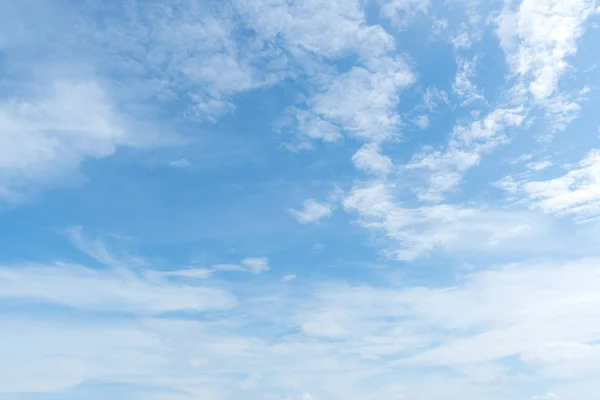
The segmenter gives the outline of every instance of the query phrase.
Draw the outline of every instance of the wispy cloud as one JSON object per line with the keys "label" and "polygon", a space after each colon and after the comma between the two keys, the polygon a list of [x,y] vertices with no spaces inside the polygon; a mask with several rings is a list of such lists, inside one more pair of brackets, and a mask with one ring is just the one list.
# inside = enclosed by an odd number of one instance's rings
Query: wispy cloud
{"label": "wispy cloud", "polygon": [[190,279],[194,280],[198,279],[203,280],[211,277],[218,272],[244,272],[258,275],[270,270],[268,258],[264,257],[255,257],[242,259],[239,264],[217,264],[206,267],[191,267],[183,269],[172,270],[160,272],[152,272],[151,276],[173,277],[180,278]]}
{"label": "wispy cloud", "polygon": [[366,228],[391,241],[386,251],[395,258],[409,261],[434,250],[478,252],[510,247],[514,250],[521,247],[525,238],[532,240],[546,235],[547,223],[536,215],[520,212],[495,211],[458,205],[442,205],[411,207],[403,206],[394,195],[394,186],[380,182],[354,187],[343,201],[345,210],[358,213],[360,223]]}
{"label": "wispy cloud", "polygon": [[[60,322],[39,318],[35,324],[46,333],[43,346],[31,328],[34,322],[27,317],[12,318],[2,317],[1,347],[8,343],[23,349],[21,362],[13,365],[12,380],[2,385],[18,391],[26,387],[34,391],[63,389],[85,380],[113,380],[140,384],[147,383],[176,390],[190,397],[206,394],[229,396],[234,388],[252,376],[262,382],[258,388],[247,385],[248,394],[280,394],[301,397],[307,389],[315,398],[332,395],[359,400],[371,393],[369,382],[375,373],[403,376],[399,385],[384,379],[376,389],[379,396],[427,393],[427,387],[441,379],[450,390],[458,390],[455,397],[478,398],[474,383],[493,399],[495,394],[485,379],[510,381],[513,377],[501,366],[505,357],[516,356],[520,363],[535,371],[536,379],[556,379],[576,373],[596,373],[598,354],[593,343],[598,340],[598,321],[593,312],[599,305],[595,293],[599,262],[595,259],[512,264],[470,273],[454,287],[437,288],[354,285],[328,282],[311,288],[299,302],[274,320],[279,327],[294,328],[293,333],[275,338],[267,332],[238,328],[245,325],[244,318],[223,314],[208,322],[168,319],[118,320],[79,324],[68,318]],[[256,298],[242,307],[256,321],[271,317],[278,307],[272,295],[267,299]],[[354,378],[345,385],[331,385],[341,368]],[[415,376],[411,369],[438,366],[438,373]],[[161,304],[172,304],[183,296],[180,290],[160,299]],[[105,290],[112,301],[122,305],[121,291]],[[28,282],[44,282],[47,276],[26,272]],[[48,365],[45,357],[51,354],[56,356],[46,375],[41,373]],[[36,292],[22,293],[25,299],[38,299]],[[382,364],[373,361],[391,358],[394,362]],[[315,364],[314,359],[325,359],[327,363]],[[135,308],[139,312],[145,312],[147,307]],[[278,302],[287,301],[278,295]]]}
{"label": "wispy cloud", "polygon": [[398,26],[404,26],[413,18],[418,14],[426,15],[430,2],[429,0],[420,1],[418,0],[394,0],[385,2],[381,1],[381,15],[388,19],[394,24]]}
{"label": "wispy cloud", "polygon": [[77,265],[61,264],[48,265],[3,266],[0,270],[0,279],[3,283],[0,297],[7,299],[27,299],[79,309],[146,314],[159,314],[174,311],[204,311],[214,309],[226,309],[235,307],[236,303],[235,297],[220,289],[186,285],[165,280],[148,279],[141,273],[130,270],[99,270]]}
{"label": "wispy cloud", "polygon": [[[552,1],[524,1],[515,11],[509,1],[497,20],[498,26],[497,33],[512,71],[520,78],[504,94],[506,104],[498,103],[494,109],[482,118],[476,116],[472,122],[459,122],[453,130],[444,150],[438,151],[427,148],[406,165],[407,170],[424,169],[429,170],[429,187],[416,189],[421,200],[442,200],[445,192],[458,186],[466,172],[478,163],[483,155],[508,142],[510,130],[521,127],[533,107],[541,107],[547,111],[552,129],[564,129],[577,115],[580,108],[574,100],[569,100],[571,96],[557,91],[559,78],[567,71],[566,58],[577,51],[577,40],[584,32],[583,23],[590,14],[591,2],[584,0],[566,5]],[[458,58],[459,69],[453,87],[454,92],[467,102],[473,99],[484,99],[471,82],[474,72],[474,62]],[[529,91],[533,100],[523,93]]]}
{"label": "wispy cloud", "polygon": [[530,169],[537,172],[550,167],[553,165],[551,161],[546,160],[542,160],[544,161],[531,162],[527,164],[526,163],[526,168]]}
{"label": "wispy cloud", "polygon": [[415,125],[419,128],[419,129],[424,130],[428,129],[430,125],[430,121],[428,117],[426,115],[422,115],[418,117],[414,120]]}
{"label": "wispy cloud", "polygon": [[[580,161],[574,165],[568,166],[569,171],[563,175],[552,179],[540,181],[506,179],[504,187],[514,194],[518,194],[533,207],[548,213],[573,216],[578,221],[587,221],[597,218],[600,213],[600,153],[596,150],[592,150]],[[508,182],[513,184],[507,186]]]}
{"label": "wispy cloud", "polygon": [[305,207],[301,210],[297,210],[293,209],[289,210],[290,214],[296,218],[300,223],[312,223],[320,221],[320,220],[328,217],[332,214],[333,210],[332,206],[328,205],[329,204],[320,203],[313,199],[309,199],[304,201],[303,206]]}
{"label": "wispy cloud", "polygon": [[425,170],[428,174],[428,186],[424,188],[414,188],[421,200],[441,200],[445,192],[454,188],[460,183],[465,172],[479,163],[482,156],[491,151],[508,140],[508,131],[521,125],[525,117],[522,108],[497,108],[484,117],[466,124],[459,124],[455,126],[447,142],[445,149],[440,151],[427,149],[415,155],[405,167],[408,171],[413,171]]}
{"label": "wispy cloud", "polygon": [[275,68],[276,63],[269,64],[274,68],[266,71],[260,67],[277,57],[277,53],[266,50],[255,39],[236,36],[235,32],[241,24],[227,12],[225,5],[216,7],[191,0],[180,2],[160,2],[128,3],[129,21],[115,21],[104,29],[92,24],[85,33],[93,36],[100,49],[111,53],[118,63],[116,67],[125,67],[126,74],[133,72],[126,67],[134,65],[146,74],[146,86],[154,89],[154,95],[167,102],[180,99],[186,102],[188,117],[202,121],[214,121],[235,109],[233,100],[236,95],[254,89],[275,84],[284,75],[285,63]]}
{"label": "wispy cloud", "polygon": [[105,241],[100,238],[90,239],[84,235],[82,227],[78,226],[66,228],[65,231],[72,244],[79,250],[98,262],[105,265],[115,267],[122,267],[131,268],[144,265],[144,260],[140,258],[124,252],[115,253],[114,250],[109,249]]}
{"label": "wispy cloud", "polygon": [[462,59],[458,59],[457,73],[456,73],[454,82],[452,88],[454,93],[462,100],[462,104],[465,105],[473,101],[480,100],[484,100],[484,98],[477,87],[472,81],[472,79],[475,75],[475,70],[478,60],[476,56],[474,59],[470,60]]}
{"label": "wispy cloud", "polygon": [[99,82],[92,80],[78,82],[66,81],[45,82],[47,85],[35,93],[13,98],[0,102],[0,142],[0,197],[5,200],[16,201],[21,200],[25,194],[35,189],[37,185],[59,184],[75,174],[82,161],[88,158],[95,159],[107,157],[113,154],[119,146],[146,146],[134,132],[130,131],[127,121],[115,108],[113,103]]}

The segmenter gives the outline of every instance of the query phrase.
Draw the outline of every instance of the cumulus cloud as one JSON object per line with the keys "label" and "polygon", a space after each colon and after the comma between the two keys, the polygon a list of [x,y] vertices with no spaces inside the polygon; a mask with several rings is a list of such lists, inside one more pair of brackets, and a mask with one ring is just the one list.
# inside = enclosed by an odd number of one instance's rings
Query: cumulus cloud
{"label": "cumulus cloud", "polygon": [[[325,130],[327,137],[334,137],[344,135],[368,141],[380,141],[388,139],[398,134],[401,122],[399,115],[393,111],[398,103],[398,97],[400,90],[412,84],[415,79],[408,66],[400,57],[378,59],[373,67],[354,67],[348,72],[335,77],[328,84],[326,90],[319,93],[308,99],[309,113],[311,123],[326,124],[331,128]],[[296,115],[305,115],[303,110],[295,110]]]}
{"label": "cumulus cloud", "polygon": [[[236,3],[261,38],[269,41],[280,36],[284,41],[284,46],[298,67],[298,74],[303,74],[305,69],[320,70],[318,74],[311,73],[310,81],[316,90],[306,100],[305,105],[290,108],[288,121],[284,125],[289,126],[298,133],[300,144],[294,148],[308,148],[311,140],[336,141],[347,135],[364,140],[381,140],[396,134],[400,125],[400,119],[395,111],[399,91],[413,83],[415,78],[409,67],[402,57],[393,53],[395,47],[394,38],[379,25],[368,26],[366,16],[358,0],[335,0],[325,5],[309,2],[287,4],[283,1],[275,1],[268,4],[253,1]],[[342,59],[350,53],[358,55],[358,63],[348,71],[337,74],[321,58]],[[315,60],[313,54],[321,57]]]}
{"label": "cumulus cloud", "polygon": [[368,144],[361,147],[355,154],[352,159],[357,168],[373,174],[387,174],[392,170],[393,166],[392,162],[390,158],[381,154],[380,150],[376,144]]}
{"label": "cumulus cloud", "polygon": [[556,91],[559,79],[568,69],[567,57],[573,55],[577,50],[577,41],[584,31],[583,23],[590,15],[593,9],[594,1],[590,0],[579,0],[566,2],[555,0],[526,0],[517,4],[516,10],[507,0],[504,10],[499,16],[497,34],[507,57],[509,65],[514,73],[528,80],[528,89],[534,98],[539,101],[546,99]]}

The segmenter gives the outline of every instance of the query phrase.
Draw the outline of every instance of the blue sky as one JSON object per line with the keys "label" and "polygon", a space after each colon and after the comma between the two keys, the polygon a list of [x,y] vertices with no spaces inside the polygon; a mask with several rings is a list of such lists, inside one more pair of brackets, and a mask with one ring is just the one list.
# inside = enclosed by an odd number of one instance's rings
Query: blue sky
{"label": "blue sky", "polygon": [[92,399],[199,400],[263,399],[268,400],[569,400],[598,397],[600,366],[600,69],[600,5],[594,0],[329,0],[88,0],[0,0],[0,400]]}

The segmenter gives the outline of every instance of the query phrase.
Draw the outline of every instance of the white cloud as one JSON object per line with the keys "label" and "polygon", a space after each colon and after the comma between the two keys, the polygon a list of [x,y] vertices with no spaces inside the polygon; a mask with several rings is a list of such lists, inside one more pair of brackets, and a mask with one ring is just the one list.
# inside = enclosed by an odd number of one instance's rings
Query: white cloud
{"label": "white cloud", "polygon": [[[470,274],[462,288],[437,293],[434,303],[429,298],[422,303],[423,307],[413,304],[411,309],[418,309],[422,317],[440,323],[448,329],[467,330],[478,325],[484,328],[477,333],[449,340],[446,344],[424,352],[410,359],[410,363],[437,365],[453,365],[495,360],[512,355],[519,355],[522,362],[543,368],[549,376],[555,376],[561,364],[575,356],[576,364],[581,358],[570,351],[553,350],[553,346],[572,346],[575,350],[582,344],[596,341],[600,331],[598,315],[592,312],[600,299],[594,293],[593,287],[598,277],[599,263],[597,259],[561,262],[548,262],[508,265],[498,269]],[[468,313],[457,311],[468,304],[470,308]],[[415,293],[416,297],[408,296],[413,300],[420,296]]]}
{"label": "white cloud", "polygon": [[148,314],[157,314],[174,311],[200,311],[226,309],[235,307],[236,301],[232,295],[222,290],[194,285],[184,285],[152,277],[148,278],[131,270],[123,269],[98,270],[76,265],[62,264],[47,265],[5,266],[0,267],[0,278],[1,284],[0,297],[7,299],[31,299],[41,302],[88,310],[109,311]]}
{"label": "white cloud", "polygon": [[459,34],[453,37],[451,41],[454,48],[456,49],[469,48],[471,45],[471,39],[468,32],[464,31]]}
{"label": "white cloud", "polygon": [[[424,188],[416,188],[420,200],[441,200],[445,192],[456,187],[467,170],[478,164],[483,154],[489,153],[501,144],[508,142],[507,131],[521,126],[532,107],[540,106],[545,109],[551,131],[564,130],[578,115],[581,108],[577,102],[586,94],[571,95],[557,92],[558,81],[568,68],[567,57],[575,54],[577,41],[584,31],[583,23],[590,14],[592,0],[579,0],[565,3],[557,0],[525,0],[514,10],[514,2],[507,1],[498,19],[497,33],[511,69],[519,78],[515,84],[504,92],[509,105],[499,105],[484,117],[467,124],[459,122],[451,134],[444,150],[438,152],[426,147],[405,166],[409,170],[427,169],[429,184]],[[471,81],[474,70],[474,62],[458,58],[459,67],[453,87],[454,92],[466,101],[484,98]],[[528,93],[532,95],[534,101],[530,103]]]}
{"label": "white cloud", "polygon": [[282,279],[283,282],[289,282],[293,281],[298,277],[294,274],[291,274],[284,276]]}
{"label": "white cloud", "polygon": [[446,19],[442,19],[434,16],[430,19],[432,19],[432,35],[435,36],[439,36],[448,28],[449,24],[448,20]]}
{"label": "white cloud", "polygon": [[193,267],[184,269],[177,270],[164,272],[159,275],[170,277],[176,277],[190,279],[208,279],[212,276],[214,272],[221,269],[215,268],[204,268]]}
{"label": "white cloud", "polygon": [[277,0],[266,2],[255,0],[247,1],[235,1],[236,6],[247,19],[248,23],[257,31],[259,35],[267,40],[271,40],[280,34],[286,42],[286,46],[295,51],[304,49],[322,56],[334,57],[354,48],[357,44],[359,35],[364,27],[364,17],[358,1],[354,0],[335,0],[323,4],[311,1],[288,3],[283,0]]}
{"label": "white cloud", "polygon": [[519,182],[515,181],[514,177],[509,175],[491,184],[493,186],[501,189],[505,191],[512,196],[508,200],[514,200],[514,195],[516,195],[519,189]]}
{"label": "white cloud", "polygon": [[482,155],[490,152],[508,140],[508,131],[512,128],[519,127],[524,119],[523,109],[517,108],[506,109],[497,108],[484,117],[467,124],[459,124],[455,126],[447,142],[446,147],[443,151],[433,151],[428,147],[419,153],[404,167],[409,171],[425,170],[428,175],[428,186],[424,188],[414,188],[421,200],[441,200],[445,192],[455,187],[460,183],[465,172],[479,163]]}
{"label": "white cloud", "polygon": [[[323,91],[316,94],[307,100],[311,124],[328,125],[325,138],[336,138],[343,134],[366,141],[382,141],[397,135],[401,123],[400,118],[395,111],[398,103],[398,95],[400,90],[412,84],[415,79],[406,63],[400,58],[379,58],[374,67],[354,67],[349,71],[332,79]],[[301,121],[300,117],[306,118],[306,112],[302,110],[294,110],[295,118]]]}
{"label": "white cloud", "polygon": [[78,249],[97,261],[103,264],[116,266],[121,264],[121,262],[115,258],[107,248],[104,242],[99,239],[92,239],[92,240],[85,238],[82,234],[82,227],[69,227],[66,232],[72,244]]}
{"label": "white cloud", "polygon": [[83,160],[104,158],[112,155],[119,146],[139,146],[143,144],[128,129],[128,123],[115,109],[114,105],[100,83],[94,80],[80,82],[58,81],[52,82],[49,87],[42,87],[38,93],[25,97],[16,97],[0,102],[0,198],[11,201],[21,200],[25,194],[40,185],[58,184],[75,173]]}
{"label": "white cloud", "polygon": [[529,161],[534,157],[533,154],[529,153],[525,153],[511,160],[510,161],[511,164],[515,164],[526,161]]}
{"label": "white cloud", "polygon": [[424,115],[422,115],[418,117],[414,120],[415,125],[420,129],[423,130],[429,129],[430,123],[428,116]]}
{"label": "white cloud", "polygon": [[248,268],[252,273],[256,274],[260,274],[271,269],[268,264],[268,259],[265,257],[256,257],[254,258],[248,258],[244,259],[241,263]]}
{"label": "white cloud", "polygon": [[[212,313],[209,321],[165,319],[91,319],[83,325],[67,317],[56,320],[41,316],[0,317],[0,351],[11,361],[11,374],[0,373],[0,391],[44,392],[65,389],[87,381],[107,381],[140,385],[147,384],[177,391],[192,398],[226,399],[239,397],[239,385],[253,378],[255,383],[244,388],[248,395],[299,398],[308,389],[314,398],[343,398],[353,400],[425,395],[434,400],[496,398],[493,393],[500,378],[507,386],[515,382],[502,366],[502,360],[513,355],[526,366],[522,377],[535,376],[539,385],[549,379],[555,385],[575,373],[596,377],[600,353],[594,343],[600,340],[599,298],[597,293],[600,259],[530,262],[497,266],[488,271],[476,270],[463,277],[451,287],[423,288],[403,284],[378,286],[324,282],[308,286],[303,297],[299,298],[273,292],[247,298],[238,313]],[[46,282],[45,274],[14,269],[25,279],[1,287],[17,287],[27,300],[39,299],[38,292],[48,293],[48,284],[41,285],[37,291],[24,291],[25,282]],[[95,289],[60,275],[61,296],[66,297],[78,290],[97,298]],[[121,292],[109,284],[104,294],[117,304],[123,304]],[[420,366],[444,367],[434,374],[413,372]],[[179,288],[160,300],[160,305],[183,296]],[[256,329],[264,321],[273,329]],[[442,384],[444,391],[428,391]],[[161,289],[152,286],[151,293],[161,293]],[[377,389],[373,393],[372,380],[377,379]],[[83,295],[76,302],[89,302]],[[158,285],[173,285],[162,280]],[[96,282],[103,288],[107,282]],[[138,295],[139,289],[128,292]],[[90,310],[108,308],[86,307]],[[143,313],[145,308],[133,307]]]}
{"label": "white cloud", "polygon": [[569,171],[562,176],[553,179],[542,181],[516,181],[510,186],[512,193],[518,193],[534,207],[548,213],[573,216],[578,221],[585,221],[595,219],[600,215],[600,151],[592,150],[578,163],[569,167]]}
{"label": "white cloud", "polygon": [[[122,267],[126,268],[141,267],[145,265],[145,261],[141,258],[130,254],[125,250],[121,249],[117,253],[114,249],[110,250],[105,241],[101,238],[90,239],[84,235],[82,227],[78,226],[66,228],[65,232],[73,246],[91,258],[104,265],[114,267]],[[108,237],[115,239],[110,244],[119,244],[126,243],[130,238],[118,235],[109,235]]]}
{"label": "white cloud", "polygon": [[554,164],[548,160],[542,160],[544,161],[531,162],[527,164],[526,163],[526,168],[536,172],[550,167]]}
{"label": "white cloud", "polygon": [[[594,344],[600,337],[600,315],[596,312],[600,299],[595,290],[599,274],[600,262],[596,258],[563,262],[553,261],[533,263],[512,264],[491,269],[467,274],[456,287],[435,289],[411,288],[398,290],[333,286],[322,292],[317,302],[320,306],[310,314],[302,314],[304,325],[323,326],[320,331],[306,333],[321,335],[328,332],[347,338],[345,345],[352,352],[354,340],[366,345],[370,340],[370,333],[388,331],[389,339],[396,331],[398,343],[406,340],[407,348],[381,347],[382,351],[416,353],[397,358],[399,365],[413,366],[418,365],[457,367],[497,361],[509,356],[518,356],[522,362],[536,368],[538,373],[550,378],[564,377],[571,368],[576,368],[578,374],[585,370],[598,371],[598,365],[593,363],[600,355]],[[385,323],[393,317],[404,319],[398,325]],[[322,324],[336,322],[334,331]],[[434,346],[439,339],[443,343]]]}
{"label": "white cloud", "polygon": [[34,320],[23,316],[18,318],[2,316],[1,320],[3,328],[0,333],[0,348],[5,356],[11,358],[11,365],[4,363],[0,364],[0,393],[15,393],[24,392],[35,393],[54,392],[64,390],[92,379],[102,379],[133,380],[144,371],[156,370],[163,361],[157,346],[161,346],[161,341],[152,333],[126,323],[116,323],[104,324],[91,322],[85,323],[77,323],[70,320],[56,321],[40,316]]}
{"label": "white cloud", "polygon": [[509,212],[481,209],[457,205],[445,205],[424,206],[408,208],[402,205],[394,195],[394,185],[382,182],[374,182],[363,186],[359,186],[352,189],[343,201],[346,211],[358,213],[360,223],[366,228],[380,234],[391,243],[387,246],[389,254],[400,260],[411,260],[434,250],[459,251],[465,250],[476,251],[490,251],[510,247],[514,250],[530,247],[530,243],[523,242],[525,238],[534,239],[545,233],[548,224],[542,219],[530,213],[518,212]]}
{"label": "white cloud", "polygon": [[[393,54],[395,48],[394,39],[380,25],[368,26],[361,4],[358,0],[335,0],[324,4],[316,2],[298,2],[288,3],[282,0],[277,0],[267,3],[256,1],[240,1],[236,3],[242,14],[263,40],[283,40],[283,45],[297,69],[294,73],[300,74],[309,73],[311,85],[316,90],[308,98],[304,107],[296,107],[289,110],[290,119],[283,124],[291,125],[300,136],[300,143],[290,147],[298,149],[310,147],[310,140],[318,139],[328,142],[339,140],[345,135],[366,140],[379,140],[392,136],[397,132],[400,122],[395,110],[398,100],[398,92],[416,79],[403,59]],[[332,60],[343,58],[349,54],[356,54],[359,58],[355,66],[347,72],[338,74],[323,62],[323,57]]]}
{"label": "white cloud", "polygon": [[541,139],[551,138],[551,135],[556,132],[564,131],[579,115],[581,110],[580,102],[584,99],[585,95],[579,95],[573,96],[562,93],[555,95],[550,99],[545,102],[546,116],[549,121],[549,133],[545,136],[541,134]]}
{"label": "white cloud", "polygon": [[544,100],[551,96],[557,89],[558,81],[568,68],[567,58],[577,51],[576,42],[584,32],[583,23],[589,16],[593,9],[594,0],[575,0],[571,1],[549,0],[524,0],[515,11],[511,8],[511,2],[507,1],[504,10],[499,17],[497,33],[507,58],[508,63],[513,72],[529,81],[528,89],[536,100]]}
{"label": "white cloud", "polygon": [[[14,72],[26,77],[43,76],[46,80],[34,79],[31,84],[17,86],[7,76],[2,82],[8,93],[18,93],[0,102],[0,198],[12,201],[24,200],[29,192],[43,185],[57,185],[76,178],[78,166],[86,159],[98,159],[110,156],[121,146],[146,147],[166,140],[164,134],[152,136],[146,133],[157,130],[139,119],[152,115],[157,121],[168,115],[162,105],[177,102],[181,115],[194,120],[213,121],[234,109],[233,99],[240,93],[277,83],[291,71],[281,50],[267,50],[257,38],[247,38],[235,34],[242,24],[237,18],[227,18],[221,6],[209,7],[192,0],[178,2],[129,2],[122,8],[123,18],[103,18],[102,5],[93,16],[84,8],[75,10],[68,7],[39,7],[39,13],[48,16],[42,21],[36,20],[37,14],[29,13],[25,2],[8,6],[7,19],[17,19],[15,25],[32,27],[19,33],[5,50]],[[187,162],[182,159],[171,162],[171,166],[185,167]],[[64,54],[50,62],[48,54]]]}
{"label": "white cloud", "polygon": [[354,155],[352,159],[356,167],[359,169],[370,173],[386,175],[392,170],[393,166],[392,162],[390,158],[381,154],[379,146],[371,143],[362,146]]}
{"label": "white cloud", "polygon": [[419,13],[426,14],[430,4],[430,0],[391,0],[389,1],[379,1],[383,4],[381,8],[381,14],[393,23],[393,24],[402,26],[406,24]]}
{"label": "white cloud", "polygon": [[[187,117],[208,121],[214,121],[235,109],[233,99],[238,94],[258,88],[275,84],[284,76],[285,63],[272,62],[266,72],[255,65],[277,57],[277,53],[267,51],[253,38],[246,39],[234,33],[239,26],[238,21],[222,12],[222,7],[208,8],[194,1],[185,1],[156,4],[148,3],[132,3],[129,12],[137,17],[129,27],[122,25],[115,27],[110,25],[107,32],[89,32],[123,61],[123,65],[136,64],[150,76],[146,84],[154,83],[156,94],[167,99],[173,96],[183,98],[189,106]],[[90,30],[99,29],[94,26]]]}
{"label": "white cloud", "polygon": [[[294,110],[293,120],[297,125],[297,130],[309,140],[320,140],[327,143],[335,142],[344,138],[338,126],[328,121],[316,116],[307,110]],[[291,147],[294,149],[298,149],[311,148],[310,143],[301,142],[301,144]],[[283,123],[284,126],[291,121],[288,121]]]}
{"label": "white cloud", "polygon": [[267,257],[255,257],[242,259],[239,264],[216,264],[209,267],[191,267],[182,269],[166,271],[158,273],[153,271],[150,276],[173,277],[191,279],[208,279],[213,276],[216,272],[243,272],[256,274],[260,274],[269,270],[270,270]]}
{"label": "white cloud", "polygon": [[[266,41],[282,40],[288,56],[294,59],[294,63],[299,63],[297,73],[315,73],[314,68],[324,68],[321,64],[322,58],[337,59],[342,58],[350,53],[356,53],[364,64],[372,67],[377,64],[394,49],[394,39],[379,25],[368,25],[363,1],[357,0],[335,0],[324,3],[310,1],[289,3],[284,0],[274,0],[266,3],[259,0],[242,1],[238,0],[235,3],[245,21],[257,32],[260,38]],[[316,61],[312,55],[318,56]],[[395,6],[391,5],[390,10]]]}
{"label": "white cloud", "polygon": [[477,87],[472,81],[475,75],[475,70],[478,59],[476,57],[470,61],[465,59],[459,58],[457,60],[457,71],[452,88],[454,93],[462,100],[462,106],[476,100],[483,100],[484,98]]}
{"label": "white cloud", "polygon": [[[19,22],[32,28],[19,35],[9,50],[16,60],[23,61],[22,56],[38,53],[41,46],[45,52],[61,52],[69,55],[67,69],[77,66],[89,67],[105,78],[124,96],[127,103],[145,107],[178,102],[186,117],[202,121],[214,121],[235,109],[234,100],[238,94],[262,87],[274,85],[287,75],[288,65],[281,51],[264,45],[259,38],[237,35],[237,30],[246,26],[236,15],[234,6],[216,3],[213,8],[194,0],[129,2],[112,9],[121,17],[109,18],[102,13],[109,7],[73,9],[66,7],[40,7],[39,11],[49,16],[42,21],[38,21],[35,14],[28,13],[26,3],[11,6]],[[47,61],[47,57],[41,55],[36,60]],[[51,69],[57,66],[50,64],[41,67]],[[74,42],[73,37],[81,38]]]}
{"label": "white cloud", "polygon": [[446,91],[435,88],[427,88],[424,94],[424,99],[425,105],[429,110],[433,110],[438,107],[442,103],[448,105],[450,100]]}
{"label": "white cloud", "polygon": [[291,215],[295,217],[299,222],[304,224],[317,222],[325,218],[329,217],[332,213],[332,207],[329,205],[320,203],[313,199],[309,199],[304,201],[304,208],[301,210],[290,209],[289,211]]}
{"label": "white cloud", "polygon": [[308,321],[301,322],[300,328],[306,335],[310,336],[328,338],[341,338],[346,336],[351,333],[345,326],[349,317],[347,310],[329,309],[327,310],[314,312],[314,313]]}

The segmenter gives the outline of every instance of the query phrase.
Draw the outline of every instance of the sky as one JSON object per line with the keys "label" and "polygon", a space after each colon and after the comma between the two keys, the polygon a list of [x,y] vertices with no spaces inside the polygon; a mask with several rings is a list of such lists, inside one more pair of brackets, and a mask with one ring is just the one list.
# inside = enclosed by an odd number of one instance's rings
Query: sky
{"label": "sky", "polygon": [[239,400],[575,400],[597,398],[600,391],[600,119],[600,2],[585,0],[0,0],[0,400]]}

